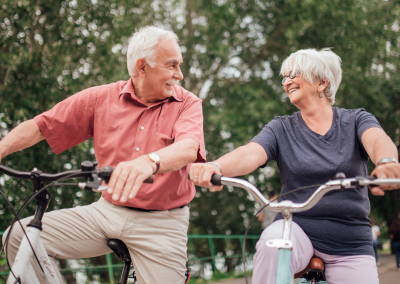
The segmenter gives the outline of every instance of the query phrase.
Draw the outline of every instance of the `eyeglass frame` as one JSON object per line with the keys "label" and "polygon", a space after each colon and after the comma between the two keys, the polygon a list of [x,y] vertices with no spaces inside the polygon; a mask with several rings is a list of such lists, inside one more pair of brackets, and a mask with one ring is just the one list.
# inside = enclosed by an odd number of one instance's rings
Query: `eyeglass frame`
{"label": "eyeglass frame", "polygon": [[301,70],[297,70],[295,73],[295,74],[292,75],[292,73],[293,71],[290,72],[288,76],[285,76],[283,77],[281,83],[283,87],[284,85],[284,84],[287,78],[294,79],[296,76],[297,78],[297,75],[301,73]]}

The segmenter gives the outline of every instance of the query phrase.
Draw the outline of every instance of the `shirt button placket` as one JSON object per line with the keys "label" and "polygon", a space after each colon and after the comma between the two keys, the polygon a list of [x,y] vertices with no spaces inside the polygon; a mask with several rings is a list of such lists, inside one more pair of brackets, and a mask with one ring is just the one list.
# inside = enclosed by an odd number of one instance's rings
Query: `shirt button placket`
{"label": "shirt button placket", "polygon": [[148,108],[143,114],[139,121],[137,130],[136,135],[136,140],[137,142],[134,149],[136,150],[133,152],[138,154],[134,154],[134,157],[138,157],[136,156],[141,152],[139,151],[143,151],[145,146],[143,141],[146,139],[146,134],[145,127],[143,122],[145,122],[148,116]]}

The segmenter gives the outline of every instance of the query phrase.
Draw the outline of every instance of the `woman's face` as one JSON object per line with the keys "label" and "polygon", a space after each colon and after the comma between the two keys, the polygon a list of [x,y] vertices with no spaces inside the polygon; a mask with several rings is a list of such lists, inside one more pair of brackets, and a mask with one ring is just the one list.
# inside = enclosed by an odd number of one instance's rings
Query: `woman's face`
{"label": "woman's face", "polygon": [[[302,102],[306,102],[316,98],[318,98],[318,89],[319,83],[315,79],[313,84],[309,83],[305,78],[301,76],[300,72],[297,76],[292,79],[287,77],[283,85],[285,91],[288,95],[291,103],[297,106]],[[289,76],[290,72],[286,72],[284,76]]]}

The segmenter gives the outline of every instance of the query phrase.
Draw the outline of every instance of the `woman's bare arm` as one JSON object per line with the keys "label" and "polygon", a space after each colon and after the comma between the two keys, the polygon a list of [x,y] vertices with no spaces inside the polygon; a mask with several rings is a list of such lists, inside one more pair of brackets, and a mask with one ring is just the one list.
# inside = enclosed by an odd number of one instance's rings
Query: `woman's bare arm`
{"label": "woman's bare arm", "polygon": [[[362,142],[365,149],[372,161],[376,165],[382,158],[393,158],[398,160],[398,153],[397,148],[391,139],[382,129],[374,127],[367,130],[363,133],[362,138]],[[388,178],[400,178],[400,172],[397,172],[396,167],[392,167],[396,164],[390,165],[388,164],[378,165],[371,175],[375,175],[379,178],[385,177]],[[399,188],[399,186],[383,186],[379,187],[375,187],[371,188],[371,193],[375,195],[384,195],[384,190],[387,190]]]}
{"label": "woman's bare arm", "polygon": [[[246,145],[242,146],[214,161],[220,165],[223,173],[221,173],[217,165],[200,163],[193,164],[190,171],[190,179],[197,185],[205,187],[213,187],[210,181],[213,174],[221,174],[230,177],[245,175],[252,172],[267,161],[268,157],[263,147],[257,143],[251,142]],[[222,186],[214,186],[212,191],[218,191],[222,189]]]}

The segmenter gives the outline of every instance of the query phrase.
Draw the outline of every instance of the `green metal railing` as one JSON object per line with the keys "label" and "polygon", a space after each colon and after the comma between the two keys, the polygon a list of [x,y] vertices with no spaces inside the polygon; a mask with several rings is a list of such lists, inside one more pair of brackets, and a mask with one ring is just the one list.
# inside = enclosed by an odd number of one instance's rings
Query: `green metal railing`
{"label": "green metal railing", "polygon": [[[217,255],[214,244],[214,240],[219,239],[224,239],[227,243],[227,247],[229,247],[228,240],[238,239],[240,244],[240,251],[242,252],[243,243],[244,235],[216,235],[200,234],[196,235],[188,235],[188,241],[189,255],[192,257],[187,260],[189,264],[194,261],[212,261],[212,267],[215,272],[216,268],[216,264],[215,262]],[[193,240],[196,239],[207,239],[210,253],[210,256],[200,257],[196,256],[195,246]],[[257,241],[261,235],[248,235],[246,239],[252,241],[254,248]],[[241,257],[241,253],[229,256],[218,256],[221,258],[230,258]]]}
{"label": "green metal railing", "polygon": [[[188,235],[188,236],[188,251],[189,257],[188,262],[189,266],[194,263],[199,262],[211,262],[213,271],[217,270],[216,269],[216,258],[223,258],[225,259],[230,258],[237,258],[241,257],[241,254],[235,254],[228,256],[224,256],[218,255],[216,251],[214,242],[221,239],[225,241],[228,248],[230,240],[238,240],[240,245],[240,251],[242,250],[244,235],[219,235],[197,234]],[[114,270],[122,271],[123,263],[119,263],[115,264],[112,260],[112,253],[106,254],[106,260],[107,264],[103,265],[92,266],[88,266],[76,268],[68,268],[60,270],[61,274],[66,274],[80,272],[98,272],[107,271],[109,276],[110,283],[115,283],[114,274]],[[208,245],[209,251],[209,256],[197,256],[195,247],[194,240],[201,240],[201,239],[206,241]],[[248,235],[246,240],[250,240],[255,247],[255,245],[260,236],[258,235]],[[0,272],[0,275],[4,276],[8,275],[9,272]],[[0,230],[0,237],[3,233]]]}

